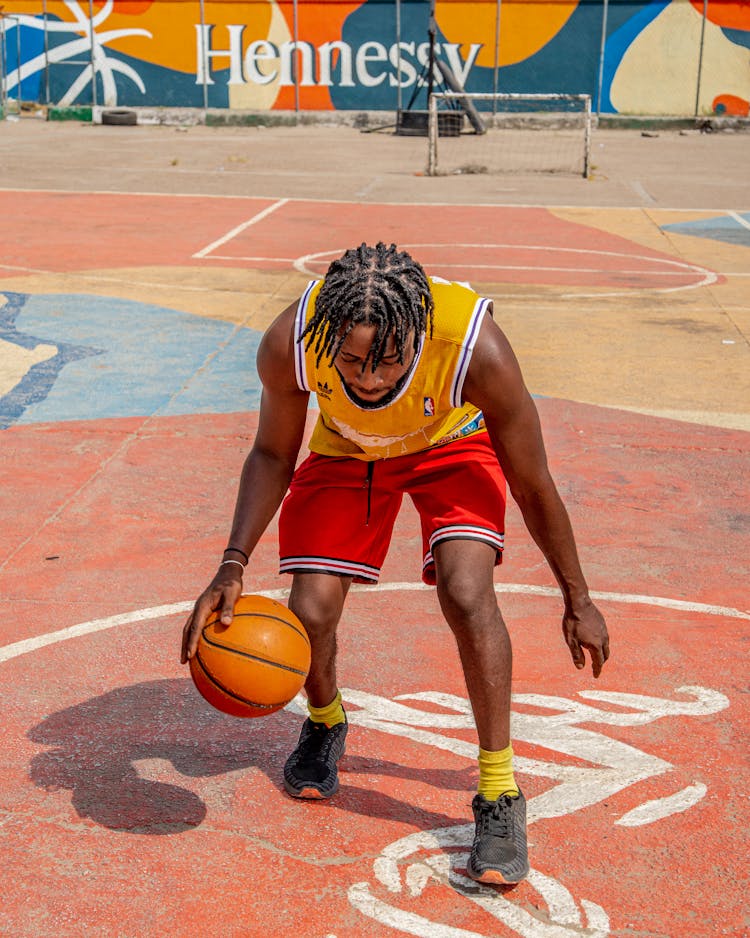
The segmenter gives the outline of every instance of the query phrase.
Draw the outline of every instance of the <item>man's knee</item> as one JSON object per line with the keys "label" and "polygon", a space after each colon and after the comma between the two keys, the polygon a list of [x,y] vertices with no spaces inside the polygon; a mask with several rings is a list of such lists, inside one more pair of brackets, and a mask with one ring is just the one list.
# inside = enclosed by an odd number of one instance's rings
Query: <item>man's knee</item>
{"label": "man's knee", "polygon": [[437,592],[442,611],[453,629],[469,627],[476,628],[496,623],[500,616],[495,593],[492,573],[494,566],[494,552],[487,545],[455,540],[442,545],[443,550],[436,554]]}
{"label": "man's knee", "polygon": [[461,626],[479,627],[492,624],[499,618],[499,610],[493,587],[476,585],[469,576],[462,578],[454,578],[447,582],[438,582],[438,596],[441,608],[450,625],[455,628]]}
{"label": "man's knee", "polygon": [[288,602],[288,606],[302,622],[310,634],[320,634],[335,630],[341,615],[351,579],[319,574],[295,574]]}

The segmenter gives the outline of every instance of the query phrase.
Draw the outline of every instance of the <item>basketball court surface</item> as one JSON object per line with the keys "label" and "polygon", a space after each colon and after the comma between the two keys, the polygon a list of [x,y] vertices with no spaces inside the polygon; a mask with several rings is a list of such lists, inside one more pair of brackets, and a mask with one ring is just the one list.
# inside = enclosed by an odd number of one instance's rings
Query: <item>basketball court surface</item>
{"label": "basketball court surface", "polygon": [[[0,124],[0,584],[4,625],[0,639],[4,743],[0,760],[0,847],[6,872],[0,934],[12,936],[389,938],[401,935],[441,938],[748,935],[746,896],[750,483],[750,186],[745,169],[746,136],[610,133],[595,135],[594,178],[514,176],[429,179],[419,173],[418,141],[359,133],[351,128],[207,129],[81,127],[26,121]],[[379,586],[353,589],[340,630],[340,679],[351,725],[338,794],[329,802],[296,802],[283,792],[282,769],[305,717],[302,699],[264,719],[240,720],[215,712],[199,697],[179,659],[180,632],[194,600],[211,578],[226,542],[239,472],[255,433],[260,393],[253,360],[262,331],[334,257],[362,241],[396,241],[438,276],[467,281],[495,301],[496,318],[511,340],[541,415],[552,471],[571,515],[587,580],[610,628],[612,656],[599,681],[573,667],[560,634],[561,602],[550,572],[511,505],[496,590],[514,645],[513,732],[517,776],[529,802],[530,877],[515,888],[480,887],[466,877],[477,744],[456,650],[432,590],[422,586],[417,515],[405,505]],[[288,581],[277,573],[275,523],[259,543],[244,588],[284,601]]]}

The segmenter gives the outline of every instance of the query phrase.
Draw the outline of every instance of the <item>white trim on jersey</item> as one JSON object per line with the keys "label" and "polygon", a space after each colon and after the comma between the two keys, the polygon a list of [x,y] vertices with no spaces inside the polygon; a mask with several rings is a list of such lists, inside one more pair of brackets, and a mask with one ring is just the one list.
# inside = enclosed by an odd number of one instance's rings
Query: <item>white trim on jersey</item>
{"label": "white trim on jersey", "polygon": [[301,390],[308,392],[312,391],[307,379],[304,342],[302,337],[306,324],[307,309],[311,292],[319,281],[313,279],[308,284],[299,302],[294,321],[294,350],[295,374],[297,385]]}
{"label": "white trim on jersey", "polygon": [[450,400],[452,407],[463,407],[463,387],[473,352],[480,330],[484,315],[492,301],[487,298],[479,297],[472,312],[458,360],[451,385]]}

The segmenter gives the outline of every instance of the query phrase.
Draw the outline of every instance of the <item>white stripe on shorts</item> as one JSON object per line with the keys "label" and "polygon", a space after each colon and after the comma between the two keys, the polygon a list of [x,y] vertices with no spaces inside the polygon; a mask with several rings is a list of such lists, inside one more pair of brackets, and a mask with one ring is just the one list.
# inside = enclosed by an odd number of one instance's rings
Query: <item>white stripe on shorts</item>
{"label": "white stripe on shorts", "polygon": [[371,565],[325,557],[307,556],[297,556],[280,558],[279,572],[284,573],[299,572],[322,573],[355,577],[377,583],[380,575],[380,569]]}
{"label": "white stripe on shorts", "polygon": [[452,525],[437,529],[431,536],[429,540],[429,550],[423,561],[423,570],[434,563],[433,550],[436,544],[453,539],[466,539],[475,540],[486,543],[498,551],[502,552],[504,548],[504,533],[498,533],[496,530],[474,525]]}
{"label": "white stripe on shorts", "polygon": [[432,534],[429,540],[430,549],[434,548],[435,544],[448,539],[473,539],[485,541],[500,551],[504,546],[504,533],[498,533],[496,530],[480,526],[470,525],[452,525],[439,528]]}

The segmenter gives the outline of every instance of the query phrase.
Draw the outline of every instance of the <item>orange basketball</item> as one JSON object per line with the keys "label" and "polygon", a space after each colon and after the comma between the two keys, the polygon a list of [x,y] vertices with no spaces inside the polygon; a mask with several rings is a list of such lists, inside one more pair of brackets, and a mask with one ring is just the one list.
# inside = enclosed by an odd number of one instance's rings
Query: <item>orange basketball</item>
{"label": "orange basketball", "polygon": [[198,691],[213,706],[223,712],[240,717],[258,717],[270,714],[284,707],[301,689],[309,671],[311,656],[309,637],[299,619],[284,605],[271,599],[255,595],[242,595],[236,604],[232,624],[226,627],[219,622],[219,612],[213,613],[202,630],[196,653],[190,660],[190,672]]}

